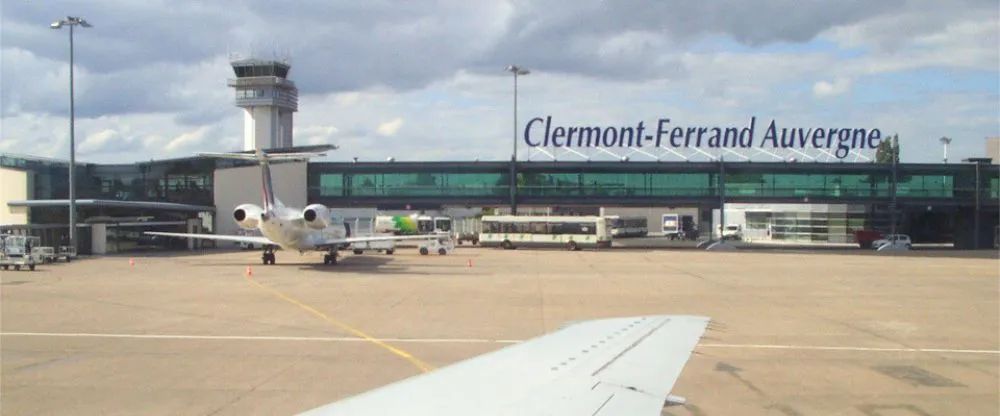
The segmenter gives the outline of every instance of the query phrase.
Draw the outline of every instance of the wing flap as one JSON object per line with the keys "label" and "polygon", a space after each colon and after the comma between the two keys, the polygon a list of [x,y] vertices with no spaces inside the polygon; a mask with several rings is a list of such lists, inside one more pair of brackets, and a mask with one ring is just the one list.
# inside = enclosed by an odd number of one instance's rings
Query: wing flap
{"label": "wing flap", "polygon": [[260,236],[239,236],[227,235],[205,234],[196,234],[160,232],[145,232],[143,234],[183,238],[192,238],[212,240],[238,242],[262,245],[268,244],[273,245],[278,245],[267,238]]}
{"label": "wing flap", "polygon": [[[680,375],[689,357],[707,326],[707,320],[660,318],[639,318],[629,323],[630,327],[624,327],[634,331],[633,338],[638,337],[628,347],[591,374],[603,382],[636,389],[641,392],[662,395],[662,403]],[[684,357],[684,359],[656,359],[660,357]]]}
{"label": "wing flap", "polygon": [[309,411],[307,415],[424,414],[533,415],[621,414],[657,416],[710,319],[704,317],[667,315],[595,320],[572,324],[555,332],[420,375]]}

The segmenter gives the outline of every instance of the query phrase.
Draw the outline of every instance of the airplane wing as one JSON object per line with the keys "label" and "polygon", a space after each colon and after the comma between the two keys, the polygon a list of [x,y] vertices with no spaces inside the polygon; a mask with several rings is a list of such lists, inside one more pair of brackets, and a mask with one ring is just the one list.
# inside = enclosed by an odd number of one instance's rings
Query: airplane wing
{"label": "airplane wing", "polygon": [[278,245],[265,237],[261,236],[244,236],[228,235],[206,234],[168,233],[170,232],[144,232],[144,234],[151,235],[155,235],[185,238],[194,238],[212,240],[237,242],[254,244],[259,245],[263,245],[267,244],[272,245]]}
{"label": "airplane wing", "polygon": [[380,241],[418,240],[435,240],[445,238],[445,239],[450,238],[447,234],[441,235],[428,234],[426,235],[411,235],[401,236],[393,235],[348,237],[346,238],[329,240],[325,243],[321,245],[317,245],[316,248],[320,250],[324,250],[332,247],[350,243],[358,243]]}
{"label": "airplane wing", "polygon": [[303,415],[463,415],[625,415],[658,416],[667,403],[682,404],[683,399],[669,395],[709,322],[710,318],[697,316],[663,315],[630,317],[585,321],[569,325],[555,332],[363,393],[356,396],[307,411]]}

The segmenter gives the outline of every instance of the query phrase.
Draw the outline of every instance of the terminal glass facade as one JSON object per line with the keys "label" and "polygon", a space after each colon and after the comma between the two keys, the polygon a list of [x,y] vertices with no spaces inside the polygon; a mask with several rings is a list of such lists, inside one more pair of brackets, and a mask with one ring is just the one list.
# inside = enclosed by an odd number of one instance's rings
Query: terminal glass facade
{"label": "terminal glass facade", "polygon": [[[565,164],[558,166],[526,163],[520,167],[516,177],[517,195],[530,198],[634,197],[639,198],[712,198],[718,196],[719,170],[717,164],[592,164]],[[370,164],[318,163],[309,166],[309,197],[393,197],[398,196],[429,197],[505,197],[509,195],[508,182],[509,163],[457,164],[443,168],[429,164]],[[729,198],[777,198],[792,199],[814,197],[830,200],[844,199],[861,200],[871,198],[884,200],[892,196],[892,171],[886,166],[863,164],[823,166],[819,164],[734,164],[726,166],[725,191]],[[937,165],[909,165],[900,167],[897,173],[897,196],[905,199],[972,198],[975,176],[971,165],[942,167]],[[1000,183],[995,177],[982,185],[991,199],[1000,197]]]}
{"label": "terminal glass facade", "polygon": [[522,195],[547,197],[588,196],[617,197],[672,197],[709,196],[714,194],[716,175],[705,173],[578,173],[555,172],[551,173],[533,172],[518,174],[518,193]]}
{"label": "terminal glass facade", "polygon": [[[213,206],[212,180],[215,168],[215,160],[198,158],[160,161],[121,165],[78,164],[75,171],[76,195],[78,199],[108,199],[113,200],[170,202],[197,205]],[[31,173],[30,198],[39,200],[54,199],[65,199],[69,197],[68,162],[13,157],[0,155],[0,166],[25,170]]]}
{"label": "terminal glass facade", "polygon": [[341,196],[382,197],[406,196],[419,197],[440,197],[444,196],[461,197],[506,196],[509,187],[506,173],[444,173],[432,172],[410,173],[331,173],[309,172],[309,194],[314,197],[336,197]]}

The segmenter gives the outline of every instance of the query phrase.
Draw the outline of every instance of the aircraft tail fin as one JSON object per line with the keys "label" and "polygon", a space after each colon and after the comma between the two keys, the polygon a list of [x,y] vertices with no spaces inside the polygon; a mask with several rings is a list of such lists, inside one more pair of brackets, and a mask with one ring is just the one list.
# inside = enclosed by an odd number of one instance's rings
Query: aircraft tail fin
{"label": "aircraft tail fin", "polygon": [[200,152],[197,156],[219,158],[223,159],[256,160],[260,164],[262,177],[263,208],[265,214],[272,214],[275,208],[284,206],[275,196],[273,189],[270,167],[270,162],[280,160],[306,160],[312,157],[325,155],[325,151],[338,149],[336,145],[317,145],[313,146],[303,146],[283,148],[259,149],[245,151],[220,153],[214,152]]}

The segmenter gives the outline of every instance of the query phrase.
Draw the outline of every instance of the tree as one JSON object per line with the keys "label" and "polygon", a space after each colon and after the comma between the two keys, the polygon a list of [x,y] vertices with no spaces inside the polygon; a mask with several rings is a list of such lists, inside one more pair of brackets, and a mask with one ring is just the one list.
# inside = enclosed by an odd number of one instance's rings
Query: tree
{"label": "tree", "polygon": [[898,134],[887,137],[880,142],[876,149],[875,162],[882,164],[892,164],[895,158],[895,163],[899,163],[899,151]]}

